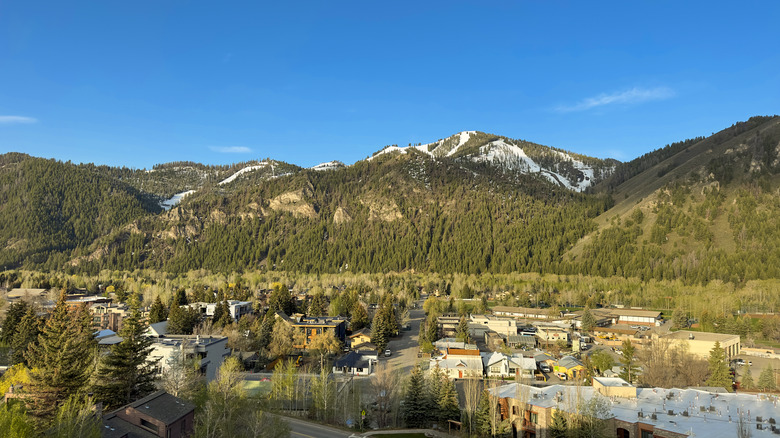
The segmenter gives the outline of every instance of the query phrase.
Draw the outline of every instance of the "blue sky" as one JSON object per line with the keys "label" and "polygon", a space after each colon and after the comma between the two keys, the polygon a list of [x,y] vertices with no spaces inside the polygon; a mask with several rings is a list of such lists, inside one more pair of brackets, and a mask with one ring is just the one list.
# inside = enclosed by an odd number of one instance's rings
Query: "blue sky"
{"label": "blue sky", "polygon": [[269,157],[305,166],[336,159],[351,164],[388,144],[427,143],[463,130],[479,130],[558,147],[593,156],[627,160],[674,141],[715,132],[753,115],[780,114],[780,2],[718,2],[642,1],[638,2],[402,1],[272,2],[142,1],[9,1],[0,3],[0,152],[17,151],[47,158],[142,168],[169,161],[184,160],[221,164]]}

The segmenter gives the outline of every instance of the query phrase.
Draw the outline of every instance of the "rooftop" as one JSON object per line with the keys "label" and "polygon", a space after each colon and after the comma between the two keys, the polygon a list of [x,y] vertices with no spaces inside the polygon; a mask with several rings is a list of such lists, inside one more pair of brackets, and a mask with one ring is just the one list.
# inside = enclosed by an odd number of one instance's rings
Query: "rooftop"
{"label": "rooftop", "polygon": [[714,333],[708,332],[697,332],[681,330],[682,331],[671,332],[661,337],[665,339],[686,340],[695,340],[711,342],[720,342],[731,341],[736,338],[739,339],[739,335]]}
{"label": "rooftop", "polygon": [[597,377],[593,377],[593,380],[598,381],[602,386],[609,387],[626,387],[633,386],[621,378]]}

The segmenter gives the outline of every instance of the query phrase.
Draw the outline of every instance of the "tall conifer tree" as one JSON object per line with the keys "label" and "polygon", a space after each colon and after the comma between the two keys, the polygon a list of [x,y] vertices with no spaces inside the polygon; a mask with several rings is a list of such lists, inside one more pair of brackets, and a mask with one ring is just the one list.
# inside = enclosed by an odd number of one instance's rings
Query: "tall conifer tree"
{"label": "tall conifer tree", "polygon": [[70,313],[65,302],[66,295],[63,289],[50,316],[38,337],[38,342],[29,346],[26,358],[31,367],[30,375],[29,396],[26,400],[29,409],[33,416],[45,422],[50,421],[59,406],[71,396],[76,394],[84,388],[94,368],[94,357],[96,345],[88,309],[82,308]]}
{"label": "tall conifer tree", "polygon": [[112,347],[110,353],[102,357],[94,379],[94,391],[98,400],[103,401],[109,409],[121,406],[135,400],[142,398],[155,390],[154,382],[156,373],[154,363],[150,361],[148,357],[152,350],[151,346],[152,340],[145,335],[146,325],[141,322],[140,301],[136,294],[131,299],[129,317],[124,320],[120,334],[122,341]]}

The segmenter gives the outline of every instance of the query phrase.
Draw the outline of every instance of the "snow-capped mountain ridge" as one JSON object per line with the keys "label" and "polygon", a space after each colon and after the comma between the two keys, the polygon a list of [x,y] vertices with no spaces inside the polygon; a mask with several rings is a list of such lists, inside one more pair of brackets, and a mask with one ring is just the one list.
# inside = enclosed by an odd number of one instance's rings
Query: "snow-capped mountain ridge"
{"label": "snow-capped mountain ridge", "polygon": [[[476,131],[464,131],[432,143],[404,147],[390,146],[378,152],[367,160],[371,160],[383,154],[396,153],[406,154],[410,150],[418,151],[435,158],[445,158],[466,159],[476,162],[486,162],[502,169],[524,173],[541,175],[550,181],[571,190],[580,192],[593,185],[598,178],[602,178],[614,171],[614,166],[600,166],[597,170],[592,164],[586,163],[574,155],[549,147],[487,134]],[[533,148],[539,159],[535,160],[522,146]]]}

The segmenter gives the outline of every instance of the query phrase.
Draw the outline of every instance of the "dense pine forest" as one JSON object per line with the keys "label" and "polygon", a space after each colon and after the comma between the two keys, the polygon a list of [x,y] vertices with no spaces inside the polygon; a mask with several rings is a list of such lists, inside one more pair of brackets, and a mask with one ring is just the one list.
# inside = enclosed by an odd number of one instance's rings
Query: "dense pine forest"
{"label": "dense pine forest", "polygon": [[[694,285],[716,280],[736,284],[780,277],[780,195],[780,117],[755,117],[710,136],[681,141],[624,163],[573,155],[578,160],[596,168],[597,184],[583,193],[572,192],[537,173],[519,171],[473,157],[491,147],[488,143],[500,138],[522,148],[546,169],[555,169],[571,180],[582,177],[562,155],[561,150],[477,132],[452,157],[445,154],[456,144],[450,139],[431,144],[433,155],[410,149],[404,153],[383,153],[350,166],[319,172],[268,159],[229,166],[209,166],[184,162],[156,166],[152,171],[65,163],[12,153],[0,157],[0,266],[7,268],[95,275],[104,270],[146,269],[177,274],[203,269],[214,272],[382,273],[393,272],[425,272],[445,274],[506,274],[517,272],[552,274],[636,277],[642,281],[665,280]],[[159,207],[161,201],[186,190],[194,191],[168,212]],[[253,169],[234,179],[225,179],[246,167]]]}

